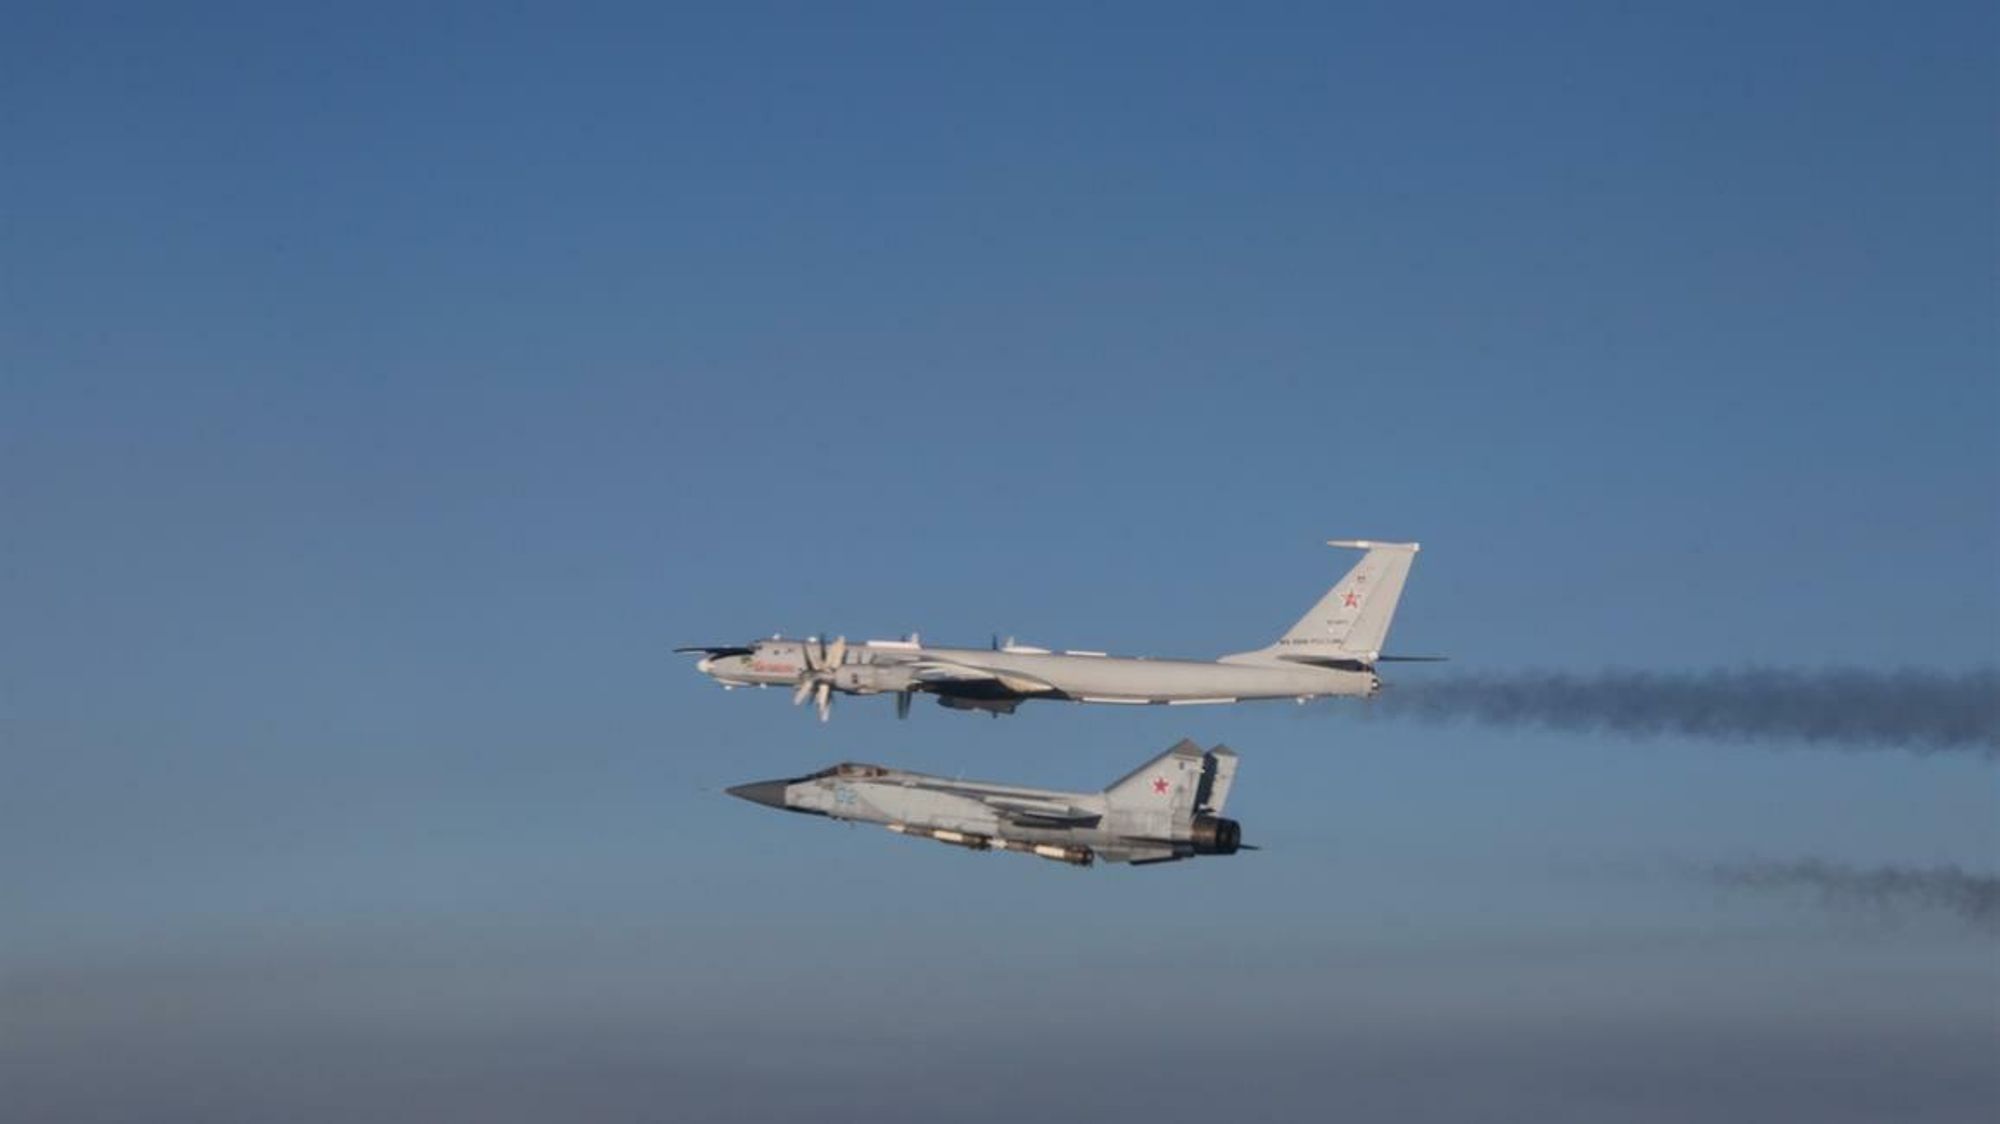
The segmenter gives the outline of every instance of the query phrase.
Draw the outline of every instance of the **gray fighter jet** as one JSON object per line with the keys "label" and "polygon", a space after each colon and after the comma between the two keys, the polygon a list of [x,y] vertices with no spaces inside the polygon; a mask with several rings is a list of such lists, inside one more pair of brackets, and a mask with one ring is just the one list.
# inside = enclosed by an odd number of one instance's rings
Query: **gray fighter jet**
{"label": "gray fighter jet", "polygon": [[976,850],[1013,851],[1080,866],[1099,860],[1140,864],[1167,862],[1203,855],[1230,855],[1243,848],[1239,824],[1220,817],[1235,773],[1237,755],[1221,745],[1207,752],[1185,739],[1098,793],[1073,793],[950,779],[866,764],[845,763],[802,777],[747,784],[727,789],[729,794],[774,808],[884,826],[892,831]]}
{"label": "gray fighter jet", "polygon": [[914,636],[898,641],[795,640],[778,637],[745,645],[679,648],[703,656],[696,668],[727,687],[792,686],[797,705],[814,699],[822,722],[828,718],[834,694],[895,694],[898,716],[906,716],[915,693],[932,694],[947,708],[1009,714],[1025,699],[1052,699],[1092,703],[1189,705],[1230,703],[1251,699],[1295,698],[1300,701],[1335,695],[1369,696],[1379,690],[1377,663],[1426,657],[1384,656],[1381,651],[1419,544],[1334,539],[1329,545],[1366,550],[1362,559],[1295,624],[1270,646],[1206,661],[1116,657],[1093,651],[1057,651],[995,641],[991,649],[926,647]]}

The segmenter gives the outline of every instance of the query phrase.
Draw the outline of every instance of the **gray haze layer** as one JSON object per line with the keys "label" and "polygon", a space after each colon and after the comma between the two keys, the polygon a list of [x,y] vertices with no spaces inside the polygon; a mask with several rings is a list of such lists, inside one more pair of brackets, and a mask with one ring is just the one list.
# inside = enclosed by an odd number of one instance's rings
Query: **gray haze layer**
{"label": "gray haze layer", "polygon": [[1803,669],[1756,668],[1691,672],[1606,671],[1584,674],[1538,671],[1459,675],[1427,680],[1408,672],[1374,704],[1377,712],[1391,716],[1629,735],[1675,735],[1744,741],[1795,742],[1841,748],[1895,748],[1918,752],[1958,751],[2000,757],[2000,672],[1988,669],[1955,673],[1923,670]]}
{"label": "gray haze layer", "polygon": [[1704,931],[1698,940],[1652,934],[1357,940],[1195,921],[1172,940],[1109,953],[938,923],[857,951],[866,923],[793,918],[760,934],[688,919],[580,918],[552,927],[491,918],[346,927],[305,926],[264,939],[214,939],[179,948],[53,956],[0,973],[0,1104],[8,1121],[200,1122],[780,1120],[993,1121],[1080,1119],[1210,1122],[1223,1119],[1457,1121],[1503,1118],[1555,1122],[1730,1120],[1952,1121],[1977,1119],[1996,1094],[1977,950],[1935,945],[1892,974],[1874,967],[1880,951]]}

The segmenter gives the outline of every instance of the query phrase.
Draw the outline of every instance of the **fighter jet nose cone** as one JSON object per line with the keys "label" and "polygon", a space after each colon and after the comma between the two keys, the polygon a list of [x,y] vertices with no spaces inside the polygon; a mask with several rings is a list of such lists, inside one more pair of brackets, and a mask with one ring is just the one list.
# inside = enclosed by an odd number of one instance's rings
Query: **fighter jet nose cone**
{"label": "fighter jet nose cone", "polygon": [[785,797],[787,783],[783,781],[767,781],[751,783],[725,789],[728,794],[752,802],[770,807],[782,809],[787,807]]}

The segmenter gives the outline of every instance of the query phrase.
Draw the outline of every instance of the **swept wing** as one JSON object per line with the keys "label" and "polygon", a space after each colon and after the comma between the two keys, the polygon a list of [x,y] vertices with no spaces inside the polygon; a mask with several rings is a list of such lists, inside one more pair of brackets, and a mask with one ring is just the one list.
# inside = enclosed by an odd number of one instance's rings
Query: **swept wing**
{"label": "swept wing", "polygon": [[930,782],[918,786],[927,791],[954,796],[981,804],[1001,818],[1017,826],[1055,828],[1079,828],[1095,826],[1102,820],[1102,812],[1091,808],[1077,806],[1067,801],[1013,792],[997,792],[970,785]]}
{"label": "swept wing", "polygon": [[947,694],[960,691],[998,688],[1013,695],[1024,696],[1060,693],[1059,689],[1043,679],[1016,671],[987,668],[961,662],[941,660],[933,657],[918,662],[911,670],[912,677],[921,689]]}

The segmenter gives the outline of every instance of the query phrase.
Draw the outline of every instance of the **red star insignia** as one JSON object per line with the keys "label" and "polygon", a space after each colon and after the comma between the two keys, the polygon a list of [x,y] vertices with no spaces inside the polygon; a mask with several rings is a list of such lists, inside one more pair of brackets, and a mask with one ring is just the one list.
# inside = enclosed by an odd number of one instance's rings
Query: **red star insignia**
{"label": "red star insignia", "polygon": [[1355,592],[1349,591],[1344,596],[1344,607],[1356,607],[1358,604],[1358,596]]}
{"label": "red star insignia", "polygon": [[1156,795],[1164,795],[1168,792],[1169,784],[1167,780],[1161,776],[1153,780],[1152,785],[1154,791]]}

